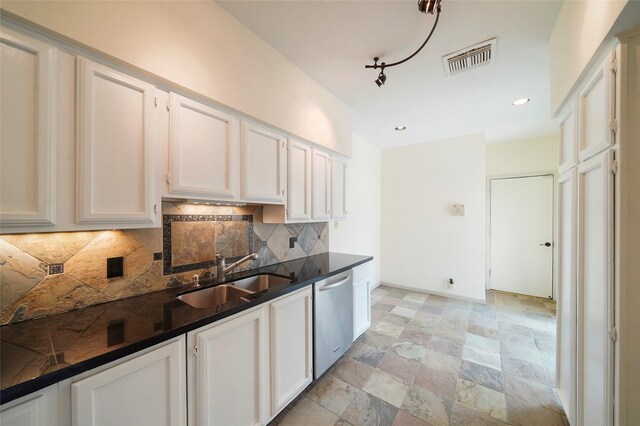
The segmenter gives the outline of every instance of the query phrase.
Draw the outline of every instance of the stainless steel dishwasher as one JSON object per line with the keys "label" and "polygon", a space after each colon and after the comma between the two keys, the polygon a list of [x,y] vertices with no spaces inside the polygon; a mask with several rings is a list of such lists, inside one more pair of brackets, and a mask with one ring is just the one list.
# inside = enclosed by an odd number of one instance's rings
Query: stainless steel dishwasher
{"label": "stainless steel dishwasher", "polygon": [[333,277],[314,283],[314,301],[315,305],[314,314],[314,378],[318,378],[339,358],[353,345],[353,305],[352,270]]}

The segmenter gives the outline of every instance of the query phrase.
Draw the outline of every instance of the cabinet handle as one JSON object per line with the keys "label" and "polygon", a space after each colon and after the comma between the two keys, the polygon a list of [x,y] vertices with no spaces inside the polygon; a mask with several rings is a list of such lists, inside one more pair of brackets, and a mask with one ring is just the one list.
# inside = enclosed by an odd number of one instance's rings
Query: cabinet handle
{"label": "cabinet handle", "polygon": [[154,213],[156,213],[157,215],[158,211],[158,205],[156,204],[154,204],[154,209],[153,207]]}

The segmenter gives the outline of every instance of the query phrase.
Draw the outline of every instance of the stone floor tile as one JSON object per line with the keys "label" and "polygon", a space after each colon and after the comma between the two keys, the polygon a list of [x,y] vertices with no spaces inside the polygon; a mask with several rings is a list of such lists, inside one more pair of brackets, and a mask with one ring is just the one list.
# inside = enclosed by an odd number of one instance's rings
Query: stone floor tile
{"label": "stone floor tile", "polygon": [[431,426],[430,423],[413,416],[401,410],[398,410],[396,417],[394,420],[393,426]]}
{"label": "stone floor tile", "polygon": [[482,365],[463,359],[461,365],[459,377],[473,382],[497,391],[504,393],[505,390],[503,373],[499,370]]}
{"label": "stone floor tile", "polygon": [[499,325],[498,330],[501,332],[509,332],[523,335],[530,336],[530,331],[531,331],[528,327],[520,325],[510,323],[502,321],[499,321]]}
{"label": "stone floor tile", "polygon": [[475,348],[475,349],[498,354],[500,353],[500,343],[498,340],[492,339],[474,334],[466,333],[465,345]]}
{"label": "stone floor tile", "polygon": [[474,348],[469,346],[465,345],[463,349],[463,359],[479,364],[499,370],[503,369],[502,368],[501,361],[501,355],[480,350]]}
{"label": "stone floor tile", "polygon": [[507,411],[508,423],[515,426],[536,426],[540,425],[549,426],[566,426],[565,421],[565,417],[560,413],[538,406],[535,402],[528,399],[523,400],[507,395],[506,399],[507,403]]}
{"label": "stone floor tile", "polygon": [[416,315],[417,310],[406,307],[400,306],[396,306],[396,307],[392,309],[391,313],[411,319],[412,318]]}
{"label": "stone floor tile", "polygon": [[481,336],[487,337],[493,339],[498,339],[497,322],[495,328],[491,327],[486,327],[470,321],[467,328],[467,332]]}
{"label": "stone floor tile", "polygon": [[501,346],[501,352],[502,356],[518,359],[541,365],[543,365],[538,352],[535,346],[532,348],[527,346],[517,345],[508,345],[506,344]]}
{"label": "stone floor tile", "polygon": [[514,376],[536,382],[545,385],[549,384],[544,366],[519,359],[516,359],[504,356],[502,359],[502,369],[504,373],[508,373]]}
{"label": "stone floor tile", "polygon": [[363,342],[372,346],[377,347],[385,351],[391,347],[396,340],[396,337],[391,336],[379,333],[375,331],[367,331],[364,336]]}
{"label": "stone floor tile", "polygon": [[383,317],[382,321],[385,322],[394,324],[399,325],[404,327],[405,326],[409,323],[410,319],[410,318],[403,316],[397,315],[393,313],[389,313]]}
{"label": "stone floor tile", "polygon": [[441,352],[453,356],[460,358],[462,357],[463,345],[449,340],[440,336],[433,336],[426,348],[433,350]]}
{"label": "stone floor tile", "polygon": [[388,313],[389,312],[373,308],[371,310],[371,316],[372,322],[378,322],[384,318]]}
{"label": "stone floor tile", "polygon": [[539,351],[544,351],[555,352],[556,348],[556,334],[539,330],[532,330],[532,336],[536,346]]}
{"label": "stone floor tile", "polygon": [[334,426],[339,421],[339,417],[333,413],[307,398],[303,397],[296,405],[284,418],[279,424],[282,426],[298,426],[302,425],[325,426]]}
{"label": "stone floor tile", "polygon": [[347,383],[330,374],[325,376],[308,392],[307,397],[338,416],[342,414],[359,392],[358,388]]}
{"label": "stone floor tile", "polygon": [[[355,426],[391,426],[396,416],[398,409],[394,406],[373,396],[366,392],[360,391],[343,414],[342,418]],[[298,426],[305,424],[301,423]]]}
{"label": "stone floor tile", "polygon": [[[470,316],[469,319],[469,325],[473,324],[475,325],[482,326],[482,327],[496,331],[499,329],[499,323],[498,319],[483,318],[479,318]],[[485,336],[488,337],[492,337],[490,336]]]}
{"label": "stone floor tile", "polygon": [[420,364],[417,361],[403,357],[392,351],[388,351],[378,366],[378,369],[400,379],[407,384],[411,384],[418,368]]}
{"label": "stone floor tile", "polygon": [[455,372],[447,370],[437,369],[431,368],[424,365],[420,365],[415,374],[413,384],[422,388],[430,391],[443,398],[450,400],[454,400],[458,376]]}
{"label": "stone floor tile", "polygon": [[501,421],[472,408],[466,406],[458,402],[454,402],[450,424],[452,426],[507,426],[507,424]]}
{"label": "stone floor tile", "polygon": [[444,353],[427,349],[425,355],[425,357],[421,360],[421,364],[434,369],[438,370],[442,370],[450,372],[454,374],[458,374],[460,369],[461,359]]}
{"label": "stone floor tile", "polygon": [[536,320],[549,323],[555,323],[554,317],[549,314],[548,312],[540,313],[542,312],[535,312],[525,311],[524,313],[527,318]]}
{"label": "stone floor tile", "polygon": [[390,312],[397,305],[386,303],[384,303],[382,299],[380,301],[372,305],[372,308],[382,310],[388,312]]}
{"label": "stone floor tile", "polygon": [[529,347],[533,349],[537,349],[537,348],[533,339],[529,333],[525,334],[521,334],[508,331],[500,331],[498,335],[498,339],[505,345],[517,345]]}
{"label": "stone floor tile", "polygon": [[428,302],[427,302],[418,310],[420,311],[429,314],[439,316],[443,315],[444,309],[442,306],[432,304]]}
{"label": "stone floor tile", "polygon": [[372,373],[368,381],[362,389],[378,398],[391,404],[397,407],[401,405],[407,393],[408,387],[402,380],[383,371],[376,369]]}
{"label": "stone floor tile", "polygon": [[372,367],[377,367],[380,362],[385,355],[385,351],[381,349],[367,344],[362,342],[358,342],[347,352],[347,356],[348,356],[355,360],[368,365]]}
{"label": "stone floor tile", "polygon": [[507,422],[507,411],[505,394],[493,390],[464,379],[458,379],[456,390],[456,401],[504,422]]}
{"label": "stone floor tile", "polygon": [[505,374],[505,386],[506,394],[519,399],[534,402],[537,406],[564,414],[563,408],[556,391],[550,387],[508,374]]}
{"label": "stone floor tile", "polygon": [[400,336],[405,326],[392,323],[382,321],[377,324],[373,331],[377,333],[396,338]]}
{"label": "stone floor tile", "polygon": [[409,342],[399,342],[394,343],[392,347],[394,352],[398,355],[407,359],[418,361],[422,360],[426,357],[427,353],[427,349],[425,347]]}
{"label": "stone floor tile", "polygon": [[410,389],[400,409],[435,426],[444,426],[449,424],[449,420],[453,403],[449,400],[443,398],[430,391],[414,385]]}
{"label": "stone floor tile", "polygon": [[378,301],[380,302],[377,303],[389,304],[395,306],[393,307],[398,306],[398,305],[401,301],[401,298],[391,297],[390,293]]}
{"label": "stone floor tile", "polygon": [[464,329],[453,329],[445,327],[439,326],[433,330],[433,335],[444,338],[455,343],[464,344],[466,337],[466,325]]}
{"label": "stone floor tile", "polygon": [[331,373],[340,379],[356,387],[361,388],[365,385],[374,369],[370,366],[345,356],[333,369]]}
{"label": "stone floor tile", "polygon": [[427,297],[427,294],[413,293],[409,294],[403,298],[403,300],[415,303],[422,304],[426,301]]}
{"label": "stone floor tile", "polygon": [[416,329],[411,327],[406,327],[400,336],[397,340],[401,342],[410,342],[424,347],[428,347],[427,346],[432,336],[426,332],[425,332],[420,329]]}

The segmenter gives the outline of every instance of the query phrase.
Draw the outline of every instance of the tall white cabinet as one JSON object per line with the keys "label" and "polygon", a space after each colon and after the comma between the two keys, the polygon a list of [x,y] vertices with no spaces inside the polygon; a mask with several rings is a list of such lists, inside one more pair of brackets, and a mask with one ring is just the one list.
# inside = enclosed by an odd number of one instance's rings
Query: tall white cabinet
{"label": "tall white cabinet", "polygon": [[578,425],[611,425],[614,421],[614,348],[617,335],[614,315],[615,297],[613,277],[614,193],[614,176],[616,172],[617,133],[616,82],[616,50],[613,50],[592,73],[569,102],[567,108],[560,118],[559,168],[557,249],[558,263],[558,326],[557,387],[570,423]]}
{"label": "tall white cabinet", "polygon": [[56,112],[57,90],[56,72],[57,62],[57,49],[39,41],[3,28],[0,34],[1,80],[0,166],[0,223],[1,227],[54,225],[56,220],[56,182],[57,116]]}

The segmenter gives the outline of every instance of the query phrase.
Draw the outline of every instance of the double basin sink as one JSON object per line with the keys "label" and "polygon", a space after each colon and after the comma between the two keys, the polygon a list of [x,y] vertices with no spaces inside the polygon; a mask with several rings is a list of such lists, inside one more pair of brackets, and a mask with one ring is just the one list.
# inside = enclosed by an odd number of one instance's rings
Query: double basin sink
{"label": "double basin sink", "polygon": [[176,298],[196,308],[213,308],[231,302],[243,302],[247,303],[254,299],[256,294],[274,287],[291,284],[290,278],[277,275],[265,274],[258,275],[211,287],[207,287],[180,295]]}

